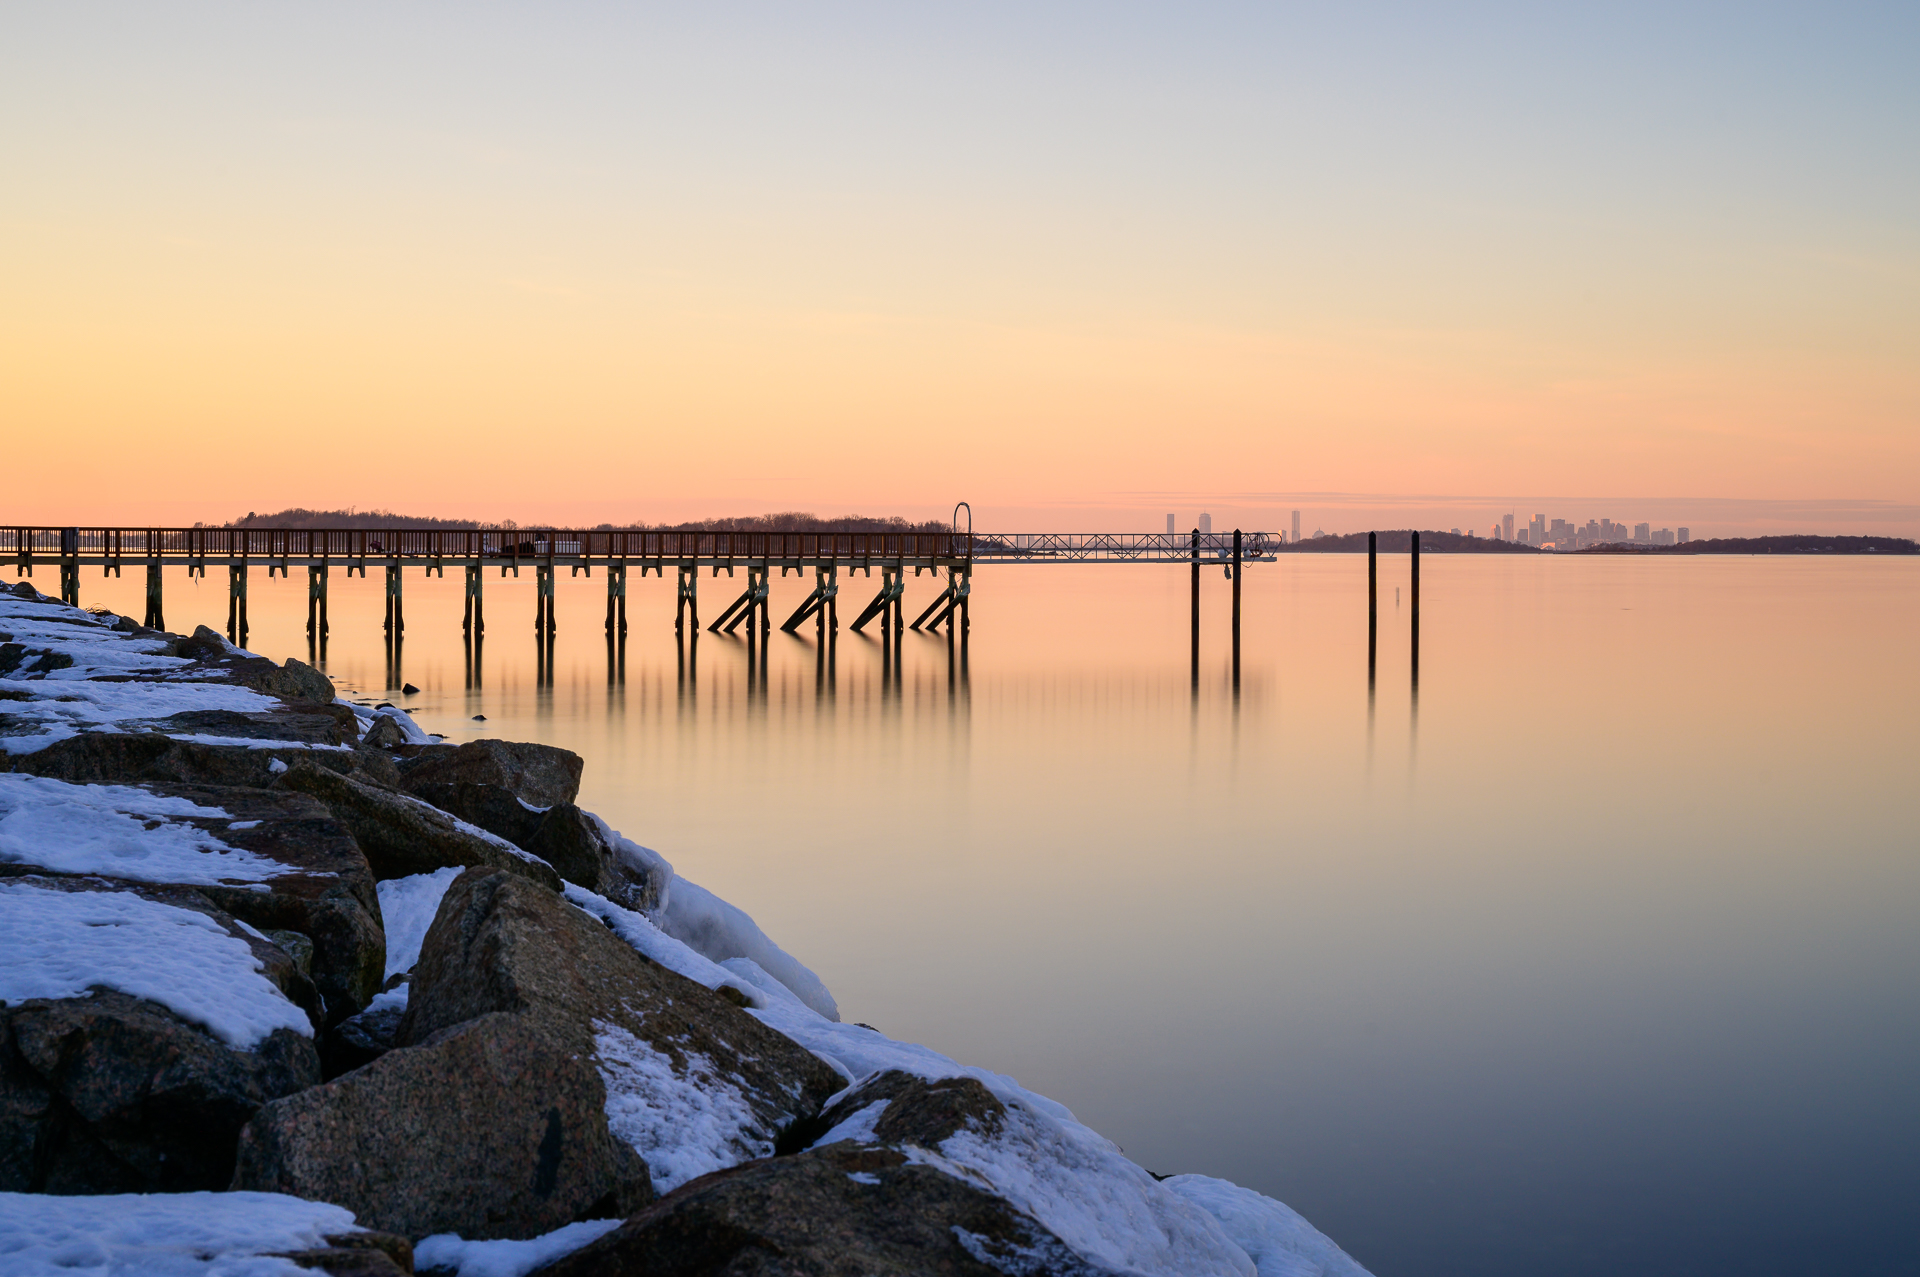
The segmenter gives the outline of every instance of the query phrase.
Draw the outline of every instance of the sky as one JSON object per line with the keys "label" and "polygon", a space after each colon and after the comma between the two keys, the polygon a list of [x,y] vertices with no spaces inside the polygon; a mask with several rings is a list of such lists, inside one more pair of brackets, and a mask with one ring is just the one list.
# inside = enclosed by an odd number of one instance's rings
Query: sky
{"label": "sky", "polygon": [[983,529],[1160,530],[1166,518],[1278,530],[1299,507],[1307,527],[1488,526],[1501,512],[1691,524],[1695,536],[1796,530],[1920,535],[1920,7],[1888,6],[701,5],[114,5],[0,5],[0,433],[6,440],[10,523],[186,523],[302,505],[577,524],[798,510],[942,517],[966,499]]}

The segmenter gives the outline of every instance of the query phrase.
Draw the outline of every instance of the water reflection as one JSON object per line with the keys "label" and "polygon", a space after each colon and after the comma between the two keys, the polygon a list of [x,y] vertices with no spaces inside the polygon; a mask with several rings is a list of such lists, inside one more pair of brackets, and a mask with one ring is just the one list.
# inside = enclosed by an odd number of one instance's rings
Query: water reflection
{"label": "water reflection", "polygon": [[[1186,566],[996,567],[980,584],[981,635],[869,628],[841,647],[830,617],[774,643],[704,634],[674,579],[634,578],[630,637],[604,656],[590,625],[607,611],[601,581],[558,583],[557,613],[577,619],[556,644],[466,643],[458,584],[410,586],[404,675],[424,690],[403,698],[384,669],[381,580],[335,582],[329,671],[356,695],[405,703],[429,732],[544,740],[586,756],[581,802],[755,916],[831,985],[848,1016],[1013,1075],[1062,1101],[1153,1170],[1221,1173],[1283,1198],[1381,1274],[1894,1271],[1911,1259],[1902,1213],[1919,1188],[1920,876],[1908,808],[1920,666],[1906,658],[1920,620],[1920,562],[1607,561],[1425,556],[1419,671],[1410,611],[1377,606],[1412,583],[1405,556],[1305,555],[1246,568],[1239,698],[1227,625],[1197,628],[1193,597],[1224,619],[1227,594]],[[254,648],[278,657],[305,650],[303,592],[262,580],[252,600]],[[225,581],[167,600],[176,629],[219,614]],[[532,580],[491,583],[495,620],[536,614]],[[108,580],[93,600],[139,615],[141,585]],[[916,618],[949,583],[906,580]],[[772,581],[786,616],[817,585]]]}

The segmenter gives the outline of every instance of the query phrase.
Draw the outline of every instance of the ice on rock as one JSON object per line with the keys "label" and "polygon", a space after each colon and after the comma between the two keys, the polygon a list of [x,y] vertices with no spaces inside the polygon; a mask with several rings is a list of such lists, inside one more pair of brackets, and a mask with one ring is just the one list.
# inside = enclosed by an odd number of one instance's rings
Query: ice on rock
{"label": "ice on rock", "polygon": [[1368,1277],[1367,1270],[1295,1211],[1278,1201],[1222,1179],[1190,1174],[1168,1178],[1165,1187],[1218,1219],[1229,1237],[1245,1251],[1257,1266],[1259,1277]]}
{"label": "ice on rock", "polygon": [[468,1241],[454,1234],[438,1234],[419,1241],[415,1251],[416,1271],[450,1271],[457,1277],[521,1277],[576,1251],[618,1227],[624,1221],[617,1219],[578,1221],[541,1236],[525,1240]]}

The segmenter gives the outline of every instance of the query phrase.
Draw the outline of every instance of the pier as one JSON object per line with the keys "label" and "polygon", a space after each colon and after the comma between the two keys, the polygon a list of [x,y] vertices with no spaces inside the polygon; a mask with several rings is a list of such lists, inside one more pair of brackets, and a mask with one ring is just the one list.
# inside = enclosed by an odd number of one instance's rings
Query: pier
{"label": "pier", "polygon": [[[329,585],[333,573],[382,572],[385,588],[384,630],[395,678],[405,625],[405,579],[411,568],[430,579],[458,571],[464,595],[462,627],[471,649],[486,633],[484,577],[490,568],[504,576],[530,572],[536,578],[534,628],[545,670],[559,625],[553,584],[562,569],[572,576],[602,574],[607,584],[604,630],[610,645],[625,645],[627,596],[634,577],[675,581],[675,633],[690,644],[700,631],[699,583],[703,572],[745,587],[705,626],[709,633],[743,634],[750,647],[763,647],[772,630],[772,579],[795,574],[812,588],[779,627],[790,634],[810,620],[828,642],[839,629],[838,598],[843,581],[879,579],[877,589],[851,622],[857,634],[876,622],[889,651],[907,630],[945,630],[965,643],[975,567],[982,564],[1183,564],[1192,570],[1193,673],[1197,685],[1201,566],[1219,565],[1231,580],[1233,667],[1238,682],[1240,638],[1240,572],[1245,561],[1271,561],[1282,538],[1271,533],[977,533],[960,525],[961,502],[953,531],[933,533],[773,533],[757,531],[314,529],[0,527],[0,565],[10,561],[23,578],[39,567],[57,569],[61,601],[80,606],[82,569],[118,578],[128,568],[146,571],[145,627],[165,629],[164,567],[185,567],[191,578],[224,568],[228,580],[227,638],[244,647],[248,634],[248,581],[254,570],[284,577],[303,569],[307,579],[309,648],[322,657],[330,630]],[[908,573],[933,577],[934,594],[907,623]]]}

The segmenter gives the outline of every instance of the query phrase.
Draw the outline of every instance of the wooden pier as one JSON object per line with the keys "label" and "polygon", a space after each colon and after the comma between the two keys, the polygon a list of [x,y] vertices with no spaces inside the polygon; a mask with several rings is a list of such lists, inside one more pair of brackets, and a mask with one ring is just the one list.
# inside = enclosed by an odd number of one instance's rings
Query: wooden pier
{"label": "wooden pier", "polygon": [[[227,636],[242,646],[248,641],[248,575],[257,568],[286,578],[296,566],[306,571],[309,645],[323,655],[329,632],[329,582],[336,570],[365,577],[371,567],[382,571],[385,588],[384,628],[395,678],[405,629],[404,580],[408,568],[444,578],[449,567],[461,574],[464,598],[462,627],[472,651],[486,633],[483,584],[487,569],[535,575],[535,618],[543,669],[551,668],[557,574],[603,575],[608,585],[604,629],[610,644],[624,642],[630,578],[674,574],[676,634],[690,643],[700,632],[699,579],[724,574],[745,586],[706,627],[710,633],[744,634],[749,644],[763,649],[772,629],[770,599],[773,574],[812,577],[813,589],[780,626],[790,634],[812,619],[824,640],[838,632],[838,596],[844,578],[879,576],[878,589],[851,623],[856,633],[876,622],[890,651],[906,630],[945,629],[966,639],[974,568],[980,564],[1159,563],[1188,565],[1192,574],[1193,677],[1198,685],[1200,567],[1217,563],[1232,581],[1232,665],[1237,688],[1240,650],[1240,574],[1245,561],[1272,561],[1281,538],[1262,532],[1155,534],[977,533],[958,529],[936,533],[784,533],[725,531],[353,529],[0,527],[0,562],[29,577],[37,567],[58,569],[61,600],[79,606],[82,568],[118,578],[126,568],[146,569],[145,626],[164,629],[163,568],[184,566],[191,578],[224,567],[228,581]],[[936,594],[908,625],[904,616],[908,572],[935,577]],[[470,678],[478,678],[478,658],[470,657]]]}

